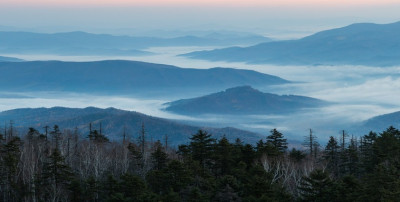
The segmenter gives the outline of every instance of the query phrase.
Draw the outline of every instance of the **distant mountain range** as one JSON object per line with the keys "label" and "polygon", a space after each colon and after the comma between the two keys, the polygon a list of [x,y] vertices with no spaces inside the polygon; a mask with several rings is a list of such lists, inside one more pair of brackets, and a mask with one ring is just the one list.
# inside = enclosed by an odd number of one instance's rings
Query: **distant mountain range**
{"label": "distant mountain range", "polygon": [[256,86],[275,85],[288,83],[289,81],[273,76],[250,70],[244,70],[229,68],[196,69],[180,68],[174,66],[131,61],[113,61],[79,62],[39,61],[33,62],[0,62],[0,90],[11,92],[12,91],[63,91],[93,93],[116,93],[133,94],[143,92],[155,91],[167,93],[174,90],[183,90],[210,89],[225,88],[240,85],[252,85]]}
{"label": "distant mountain range", "polygon": [[231,140],[239,138],[247,142],[255,142],[261,139],[261,135],[254,133],[233,128],[214,128],[190,126],[170,120],[148,116],[140,113],[129,111],[120,110],[113,108],[102,109],[98,108],[90,107],[82,109],[72,108],[55,107],[53,108],[30,108],[18,109],[0,112],[0,123],[8,123],[11,119],[14,123],[14,127],[16,127],[20,133],[25,133],[29,127],[33,127],[42,132],[44,126],[53,126],[57,124],[62,129],[69,129],[73,130],[77,128],[82,137],[86,137],[89,132],[89,124],[92,123],[92,129],[98,130],[101,122],[103,133],[112,140],[122,140],[125,127],[126,136],[136,141],[142,126],[144,123],[147,140],[163,140],[166,134],[171,145],[177,145],[189,141],[189,137],[194,134],[200,129],[205,130],[210,133],[216,138],[220,138],[224,135]]}
{"label": "distant mountain range", "polygon": [[24,60],[16,58],[12,57],[8,57],[0,56],[0,62],[21,62]]}
{"label": "distant mountain range", "polygon": [[141,50],[151,47],[182,46],[220,46],[243,45],[250,45],[268,41],[272,41],[268,38],[257,35],[235,36],[223,35],[215,34],[202,37],[194,36],[186,36],[171,38],[143,37],[118,36],[103,34],[94,34],[83,32],[72,32],[48,34],[43,33],[21,32],[0,32],[0,33],[0,54],[47,54],[80,56],[85,55],[105,55],[132,56],[152,54],[152,53]]}
{"label": "distant mountain range", "polygon": [[396,112],[382,115],[374,117],[363,122],[362,124],[362,128],[363,128],[365,132],[370,131],[380,132],[385,130],[386,129],[391,126],[393,126],[396,128],[400,129],[400,111],[398,112]]}
{"label": "distant mountain range", "polygon": [[366,23],[354,24],[346,27],[324,31],[315,34],[301,39],[295,40],[279,41],[263,43],[254,46],[246,47],[236,47],[212,50],[213,51],[199,51],[181,55],[191,58],[218,61],[243,62],[252,63],[264,63],[282,65],[355,65],[378,66],[389,66],[400,65],[400,22],[389,24],[378,24]]}
{"label": "distant mountain range", "polygon": [[292,95],[279,95],[261,92],[249,86],[241,86],[239,87],[231,88],[224,91],[200,97],[189,99],[184,99],[167,103],[165,110],[180,114],[194,115],[209,114],[239,114],[243,115],[256,114],[258,115],[263,114],[285,114],[294,112],[304,108],[313,108],[328,104],[321,100],[308,97]]}

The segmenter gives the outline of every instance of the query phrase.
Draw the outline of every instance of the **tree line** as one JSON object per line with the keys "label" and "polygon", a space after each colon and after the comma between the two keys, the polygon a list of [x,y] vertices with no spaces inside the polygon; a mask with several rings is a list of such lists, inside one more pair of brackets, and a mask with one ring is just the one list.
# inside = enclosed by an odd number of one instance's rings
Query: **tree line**
{"label": "tree line", "polygon": [[216,140],[211,134],[201,130],[191,136],[189,144],[180,145],[176,148],[168,147],[168,141],[147,141],[144,124],[137,138],[132,140],[125,137],[122,141],[111,141],[99,130],[91,130],[85,137],[80,136],[78,130],[62,130],[56,125],[51,128],[46,127],[43,133],[31,127],[26,134],[19,136],[12,127],[0,133],[0,201],[136,201],[280,201],[397,201],[400,197],[400,131],[392,127],[378,134],[373,132],[358,138],[349,136],[343,130],[339,138],[331,137],[325,145],[320,145],[312,131],[306,136],[302,147],[289,149],[283,134],[276,129],[271,130],[266,138],[254,144],[245,143],[238,139],[232,143],[225,137]]}

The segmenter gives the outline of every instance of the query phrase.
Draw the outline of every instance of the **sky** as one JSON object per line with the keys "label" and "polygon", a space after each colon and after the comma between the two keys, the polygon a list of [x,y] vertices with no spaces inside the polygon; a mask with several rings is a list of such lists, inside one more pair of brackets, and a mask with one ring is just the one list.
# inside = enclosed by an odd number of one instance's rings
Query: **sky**
{"label": "sky", "polygon": [[285,38],[298,37],[310,34],[317,31],[346,25],[359,22],[389,23],[400,21],[400,2],[396,0],[306,0],[202,0],[140,0],[9,0],[0,0],[0,30],[18,30],[42,32],[83,31],[98,33],[105,33],[131,35],[146,35],[149,31],[160,30],[197,30],[201,31],[208,30],[225,30],[251,32],[268,36]]}
{"label": "sky", "polygon": [[249,0],[245,1],[239,0],[204,0],[200,1],[196,0],[130,0],[2,0],[3,4],[14,5],[23,5],[21,4],[30,5],[83,5],[95,6],[102,5],[132,5],[136,6],[141,5],[200,5],[212,6],[219,5],[225,6],[229,5],[238,6],[250,6],[257,5],[268,6],[285,5],[289,6],[304,5],[306,4],[319,6],[320,5],[331,5],[329,6],[343,5],[347,6],[348,5],[365,5],[367,4],[372,5],[393,4],[399,2],[395,0],[354,0],[350,1],[346,0],[338,0],[334,1],[330,0],[267,0],[269,1],[261,0]]}

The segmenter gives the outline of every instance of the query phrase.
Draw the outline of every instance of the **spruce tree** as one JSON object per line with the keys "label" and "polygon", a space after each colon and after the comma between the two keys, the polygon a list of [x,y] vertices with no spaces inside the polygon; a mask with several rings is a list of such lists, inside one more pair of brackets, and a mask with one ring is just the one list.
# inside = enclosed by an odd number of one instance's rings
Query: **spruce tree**
{"label": "spruce tree", "polygon": [[327,167],[336,177],[339,173],[339,150],[340,146],[339,146],[337,141],[336,140],[333,136],[330,136],[330,138],[325,148],[324,155],[323,153],[323,157],[327,162]]}
{"label": "spruce tree", "polygon": [[200,130],[198,132],[190,138],[191,141],[189,146],[193,160],[195,160],[199,161],[200,165],[203,167],[205,167],[207,163],[211,156],[213,145],[215,143],[215,139],[211,138],[212,135],[207,133],[207,132]]}
{"label": "spruce tree", "polygon": [[307,177],[303,177],[301,182],[299,188],[301,192],[301,197],[303,201],[325,202],[328,201],[336,201],[337,197],[337,195],[334,182],[330,179],[328,173],[325,172],[319,169],[317,169],[310,173],[311,174]]}
{"label": "spruce tree", "polygon": [[159,170],[160,170],[167,166],[166,165],[168,160],[168,156],[167,153],[164,152],[164,148],[162,146],[160,141],[158,141],[155,143],[155,147],[156,149],[152,154],[151,152],[151,156],[153,161],[154,166],[153,167],[154,169]]}
{"label": "spruce tree", "polygon": [[62,187],[69,184],[71,180],[72,174],[70,167],[65,163],[65,158],[57,148],[55,148],[47,159],[47,160],[44,164],[42,175],[42,181],[45,186],[48,186],[53,185],[57,188]]}
{"label": "spruce tree", "polygon": [[234,160],[232,155],[233,149],[233,145],[229,143],[228,139],[225,136],[219,140],[215,147],[215,152],[214,158],[215,162],[215,166],[214,166],[216,171],[215,174],[220,175],[224,175],[229,174],[233,164],[234,164]]}
{"label": "spruce tree", "polygon": [[267,137],[267,144],[269,144],[273,145],[273,147],[277,149],[279,152],[284,153],[288,147],[287,146],[287,140],[284,138],[282,133],[280,133],[276,128],[270,131],[271,134]]}

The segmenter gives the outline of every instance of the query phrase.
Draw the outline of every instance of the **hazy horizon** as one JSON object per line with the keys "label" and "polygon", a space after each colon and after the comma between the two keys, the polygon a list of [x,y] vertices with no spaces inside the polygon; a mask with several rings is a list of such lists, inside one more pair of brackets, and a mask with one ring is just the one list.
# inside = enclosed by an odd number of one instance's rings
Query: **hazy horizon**
{"label": "hazy horizon", "polygon": [[270,1],[266,2],[257,0],[242,2],[238,1],[230,2],[223,0],[198,3],[194,1],[180,1],[176,0],[162,1],[154,0],[146,3],[139,1],[93,1],[89,0],[79,1],[52,1],[44,0],[36,1],[22,0],[14,1],[7,0],[0,2],[0,29],[42,32],[52,33],[56,32],[79,31],[125,35],[134,35],[163,34],[163,32],[178,32],[227,30],[232,31],[248,32],[276,38],[296,38],[308,35],[318,31],[362,22],[383,23],[392,23],[400,20],[398,12],[400,8],[400,3],[388,0],[379,2],[371,1],[334,2],[326,1],[315,1],[311,0],[301,1],[288,0],[284,1]]}

